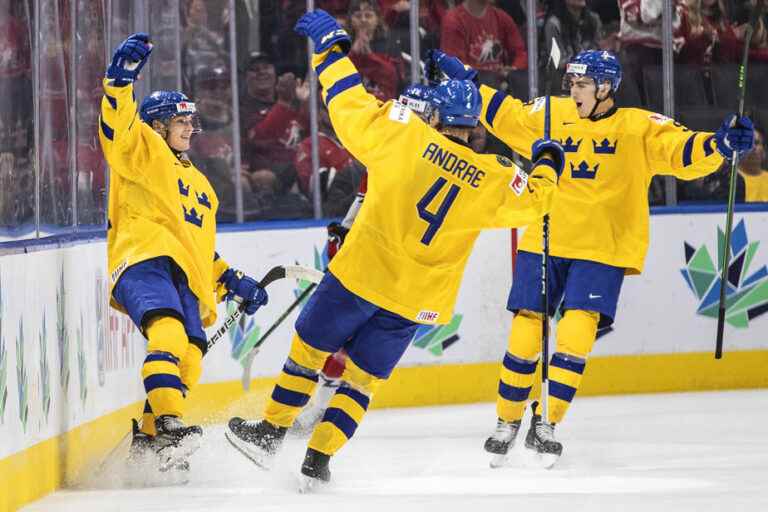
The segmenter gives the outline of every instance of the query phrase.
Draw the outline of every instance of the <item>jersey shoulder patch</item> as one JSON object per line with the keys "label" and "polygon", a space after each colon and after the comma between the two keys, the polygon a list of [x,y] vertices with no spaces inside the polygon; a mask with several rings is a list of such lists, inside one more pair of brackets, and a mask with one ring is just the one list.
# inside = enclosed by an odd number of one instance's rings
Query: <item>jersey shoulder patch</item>
{"label": "jersey shoulder patch", "polygon": [[390,120],[404,124],[408,124],[412,111],[406,105],[394,99],[390,108],[389,115]]}
{"label": "jersey shoulder patch", "polygon": [[653,113],[649,115],[649,119],[660,125],[662,125],[668,122],[672,121],[672,119],[671,118],[661,114],[655,113]]}
{"label": "jersey shoulder patch", "polygon": [[510,180],[509,186],[516,195],[519,196],[523,193],[526,188],[528,181],[528,173],[517,167],[515,175],[511,181]]}

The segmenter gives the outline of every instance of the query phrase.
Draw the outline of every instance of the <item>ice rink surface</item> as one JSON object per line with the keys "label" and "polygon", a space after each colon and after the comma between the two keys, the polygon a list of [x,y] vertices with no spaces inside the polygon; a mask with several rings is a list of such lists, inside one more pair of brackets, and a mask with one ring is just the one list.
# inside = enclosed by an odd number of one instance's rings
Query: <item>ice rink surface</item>
{"label": "ice rink surface", "polygon": [[521,443],[528,425],[527,417],[508,466],[492,470],[482,444],[495,425],[494,404],[371,411],[351,442],[331,462],[332,482],[307,496],[297,493],[298,473],[307,440],[288,437],[271,473],[259,469],[228,444],[223,435],[223,426],[208,426],[203,447],[191,458],[190,482],[185,486],[137,489],[105,488],[60,491],[26,507],[24,511],[128,511],[135,512],[206,511],[357,512],[452,511],[473,512],[486,511],[562,512],[579,511],[768,511],[768,390],[730,392],[640,395],[576,399],[568,417],[555,433],[564,446],[563,456],[552,470],[537,469]]}

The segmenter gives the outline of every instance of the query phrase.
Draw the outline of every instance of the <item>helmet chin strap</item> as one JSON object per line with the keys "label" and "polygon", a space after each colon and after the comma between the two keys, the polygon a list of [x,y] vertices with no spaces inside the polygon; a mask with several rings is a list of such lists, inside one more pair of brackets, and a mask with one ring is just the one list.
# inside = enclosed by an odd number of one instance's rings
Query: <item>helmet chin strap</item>
{"label": "helmet chin strap", "polygon": [[611,96],[610,92],[605,98],[601,100],[598,96],[599,91],[599,87],[600,86],[596,87],[594,95],[595,99],[595,103],[588,116],[589,119],[594,120],[595,112],[602,102],[607,101]]}

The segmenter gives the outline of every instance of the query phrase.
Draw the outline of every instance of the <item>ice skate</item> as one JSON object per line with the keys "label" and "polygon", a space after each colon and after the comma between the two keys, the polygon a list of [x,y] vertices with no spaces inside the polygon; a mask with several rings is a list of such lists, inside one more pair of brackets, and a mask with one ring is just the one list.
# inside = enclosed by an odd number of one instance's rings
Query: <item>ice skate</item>
{"label": "ice skate", "polygon": [[188,459],[201,445],[202,429],[198,426],[187,426],[177,417],[169,415],[156,417],[155,422],[157,434],[154,438],[154,445],[159,459],[158,466],[159,471],[166,472],[177,466],[183,468]]}
{"label": "ice skate", "polygon": [[275,426],[265,420],[257,421],[247,421],[242,418],[234,417],[229,422],[225,431],[226,438],[235,448],[257,465],[265,469],[270,469],[275,455],[280,448],[288,428]]}
{"label": "ice skate", "polygon": [[327,484],[330,480],[331,476],[329,466],[330,456],[308,447],[301,469],[299,488],[299,492],[304,493],[310,492],[319,485]]}
{"label": "ice skate", "polygon": [[[539,456],[541,464],[544,468],[549,469],[553,467],[561,455],[562,451],[562,444],[555,439],[554,434],[554,429],[555,425],[543,421],[541,415],[534,414],[532,418],[530,427],[526,437],[525,444],[526,448],[535,452]],[[533,409],[536,410],[536,402],[534,402]]]}
{"label": "ice skate", "polygon": [[503,466],[506,461],[508,450],[513,446],[521,424],[520,420],[507,422],[499,418],[495,429],[489,438],[485,440],[484,448],[487,452],[493,454],[489,467],[495,468]]}

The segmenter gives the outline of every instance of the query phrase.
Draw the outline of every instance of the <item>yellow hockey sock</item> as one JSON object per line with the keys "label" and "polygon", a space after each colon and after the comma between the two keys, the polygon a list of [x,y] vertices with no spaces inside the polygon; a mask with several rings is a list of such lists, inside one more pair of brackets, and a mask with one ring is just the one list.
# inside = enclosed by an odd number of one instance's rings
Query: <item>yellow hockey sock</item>
{"label": "yellow hockey sock", "polygon": [[198,384],[202,371],[202,362],[203,354],[199,347],[193,343],[189,343],[185,354],[179,365],[182,383],[190,392]]}
{"label": "yellow hockey sock", "polygon": [[330,353],[318,350],[304,342],[299,336],[295,334],[289,356],[278,378],[270,398],[267,402],[264,412],[264,418],[275,426],[290,427],[311,397],[318,382],[318,373],[323,366]]}
{"label": "yellow hockey sock", "polygon": [[521,419],[532,388],[540,350],[541,330],[541,314],[521,309],[514,317],[508,343],[508,348],[501,367],[497,401],[497,416],[505,421],[515,421]]}
{"label": "yellow hockey sock", "polygon": [[156,435],[156,430],[154,420],[155,418],[149,403],[146,399],[142,416],[141,432],[146,434],[152,436]]}
{"label": "yellow hockey sock", "polygon": [[178,319],[171,317],[160,317],[153,320],[146,329],[148,340],[147,354],[142,369],[142,375],[150,406],[155,416],[168,415],[183,416],[183,405],[182,384],[179,367],[179,362],[187,351],[188,339],[183,325]]}
{"label": "yellow hockey sock", "polygon": [[550,423],[561,423],[579,387],[585,369],[587,358],[592,349],[596,336],[600,313],[581,310],[568,310],[558,324],[556,350],[551,359],[549,370],[549,395],[548,414]]}
{"label": "yellow hockey sock", "polygon": [[309,442],[309,447],[327,455],[334,455],[354,434],[368,408],[373,393],[384,380],[365,372],[348,358],[342,379],[342,383],[330,401],[322,420],[314,430]]}

